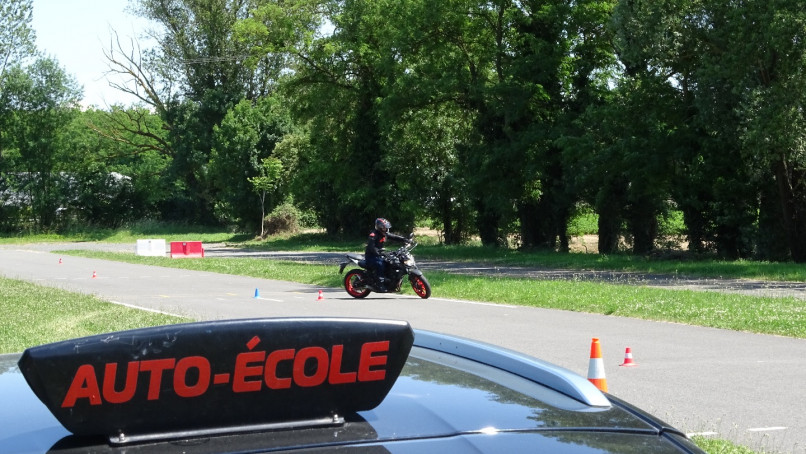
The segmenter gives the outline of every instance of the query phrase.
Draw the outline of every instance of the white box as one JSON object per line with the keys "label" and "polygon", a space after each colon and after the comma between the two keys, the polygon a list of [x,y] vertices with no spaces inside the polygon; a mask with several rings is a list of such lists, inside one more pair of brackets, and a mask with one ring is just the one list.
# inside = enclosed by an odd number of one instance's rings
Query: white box
{"label": "white box", "polygon": [[166,252],[166,243],[164,239],[144,239],[142,240],[137,240],[136,247],[136,255],[143,256],[165,256]]}

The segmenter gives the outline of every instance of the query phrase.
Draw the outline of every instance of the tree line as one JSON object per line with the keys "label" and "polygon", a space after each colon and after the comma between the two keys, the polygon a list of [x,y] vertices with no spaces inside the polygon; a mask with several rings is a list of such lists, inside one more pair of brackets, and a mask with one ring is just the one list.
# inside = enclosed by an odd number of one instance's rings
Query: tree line
{"label": "tree line", "polygon": [[375,217],[387,216],[403,231],[422,219],[434,220],[447,244],[459,244],[477,235],[485,245],[568,250],[568,223],[581,207],[591,207],[598,217],[599,253],[615,253],[624,237],[635,254],[647,254],[657,246],[663,217],[682,212],[689,250],[729,258],[806,261],[806,123],[803,110],[806,76],[806,11],[792,0],[284,0],[130,0],[131,11],[151,21],[146,48],[113,34],[105,53],[111,72],[128,77],[116,87],[140,99],[134,106],[79,109],[80,90],[54,59],[37,57],[30,28],[30,0],[8,0],[0,20],[0,204],[2,229],[52,229],[69,222],[111,225],[147,218],[230,225],[261,232],[261,217],[282,205],[312,213],[327,232],[362,236]]}

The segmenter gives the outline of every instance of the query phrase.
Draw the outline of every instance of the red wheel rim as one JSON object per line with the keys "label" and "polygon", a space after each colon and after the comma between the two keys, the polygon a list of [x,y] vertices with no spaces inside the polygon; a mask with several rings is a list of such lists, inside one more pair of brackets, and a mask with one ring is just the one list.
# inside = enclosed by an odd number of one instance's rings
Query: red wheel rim
{"label": "red wheel rim", "polygon": [[427,295],[427,291],[421,279],[417,278],[414,282],[413,289],[417,295],[423,298]]}
{"label": "red wheel rim", "polygon": [[359,290],[354,286],[354,282],[362,279],[361,273],[357,271],[350,271],[345,278],[345,289],[347,293],[354,297],[360,297],[365,295],[370,292],[365,288],[363,290]]}

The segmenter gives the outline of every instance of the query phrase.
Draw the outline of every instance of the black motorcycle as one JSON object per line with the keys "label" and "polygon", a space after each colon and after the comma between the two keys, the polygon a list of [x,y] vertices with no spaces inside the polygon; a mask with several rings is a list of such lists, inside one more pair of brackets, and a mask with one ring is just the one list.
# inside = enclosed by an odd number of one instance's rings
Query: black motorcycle
{"label": "black motorcycle", "polygon": [[339,274],[343,273],[346,266],[352,263],[360,267],[348,271],[343,281],[345,289],[349,295],[355,298],[364,298],[373,291],[380,293],[395,292],[400,292],[403,277],[407,276],[414,292],[423,299],[429,298],[431,294],[431,286],[421,271],[417,268],[415,260],[411,253],[417,243],[411,242],[392,252],[385,252],[383,257],[386,261],[384,283],[368,269],[364,256],[360,254],[346,254],[348,261],[340,264]]}

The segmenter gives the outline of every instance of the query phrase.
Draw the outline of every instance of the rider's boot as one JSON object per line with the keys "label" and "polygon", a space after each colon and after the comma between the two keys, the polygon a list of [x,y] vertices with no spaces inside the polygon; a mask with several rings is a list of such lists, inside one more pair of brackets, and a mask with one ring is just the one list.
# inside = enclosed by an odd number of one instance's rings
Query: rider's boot
{"label": "rider's boot", "polygon": [[383,277],[378,277],[377,280],[379,288],[378,290],[381,292],[385,292],[389,290],[387,290],[388,283],[388,279],[387,279]]}
{"label": "rider's boot", "polygon": [[371,273],[373,287],[376,287],[376,292],[382,293],[387,291],[387,279],[383,277],[377,275],[377,273],[373,270],[372,275]]}

